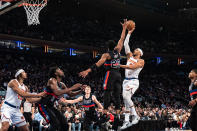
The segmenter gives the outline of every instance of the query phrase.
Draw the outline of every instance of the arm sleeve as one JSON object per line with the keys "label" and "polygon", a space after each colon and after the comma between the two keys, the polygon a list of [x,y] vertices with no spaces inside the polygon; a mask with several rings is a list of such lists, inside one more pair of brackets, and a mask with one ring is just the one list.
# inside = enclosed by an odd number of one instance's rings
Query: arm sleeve
{"label": "arm sleeve", "polygon": [[126,38],[124,42],[125,53],[127,54],[131,52],[130,50],[129,43],[130,34],[127,34]]}

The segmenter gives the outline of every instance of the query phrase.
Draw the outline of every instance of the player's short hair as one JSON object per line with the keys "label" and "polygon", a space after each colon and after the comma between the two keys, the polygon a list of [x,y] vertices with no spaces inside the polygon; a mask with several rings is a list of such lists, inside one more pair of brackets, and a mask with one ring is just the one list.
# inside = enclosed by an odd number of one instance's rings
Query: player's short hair
{"label": "player's short hair", "polygon": [[193,73],[194,71],[196,75],[197,73],[197,69],[192,69]]}
{"label": "player's short hair", "polygon": [[87,85],[84,89],[89,88],[91,89],[91,87]]}
{"label": "player's short hair", "polygon": [[113,40],[109,40],[108,42],[107,40],[107,45],[109,50],[112,51],[113,51],[116,46],[116,42]]}
{"label": "player's short hair", "polygon": [[49,75],[50,79],[51,77],[56,78],[55,71],[56,73],[56,70],[60,67],[55,66],[53,68],[52,66],[49,70]]}

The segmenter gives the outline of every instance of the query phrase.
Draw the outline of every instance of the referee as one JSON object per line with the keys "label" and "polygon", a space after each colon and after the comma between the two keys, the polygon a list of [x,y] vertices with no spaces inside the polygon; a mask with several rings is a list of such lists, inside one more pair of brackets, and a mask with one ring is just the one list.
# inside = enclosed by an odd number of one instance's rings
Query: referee
{"label": "referee", "polygon": [[189,124],[192,130],[193,131],[197,131],[197,69],[192,69],[190,73],[189,72],[189,77],[191,81],[191,83],[189,87],[189,91],[191,99],[190,103],[189,101],[189,106],[193,107],[192,108],[191,114],[189,120],[188,119],[188,124]]}

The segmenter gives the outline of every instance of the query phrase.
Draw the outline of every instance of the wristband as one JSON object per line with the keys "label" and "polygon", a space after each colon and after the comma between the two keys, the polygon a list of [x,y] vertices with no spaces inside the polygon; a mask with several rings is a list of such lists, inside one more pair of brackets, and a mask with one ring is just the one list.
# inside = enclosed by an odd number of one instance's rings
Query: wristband
{"label": "wristband", "polygon": [[96,64],[94,64],[90,67],[92,71],[93,72],[97,71],[98,67],[97,68]]}

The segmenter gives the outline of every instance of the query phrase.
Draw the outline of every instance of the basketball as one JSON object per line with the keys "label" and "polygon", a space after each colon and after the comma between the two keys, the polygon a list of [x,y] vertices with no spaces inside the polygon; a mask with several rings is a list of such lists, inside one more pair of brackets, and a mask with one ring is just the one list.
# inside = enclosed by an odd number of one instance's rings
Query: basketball
{"label": "basketball", "polygon": [[134,27],[135,29],[135,22],[131,20],[130,20],[128,21],[127,22],[127,28],[129,31],[133,29]]}

